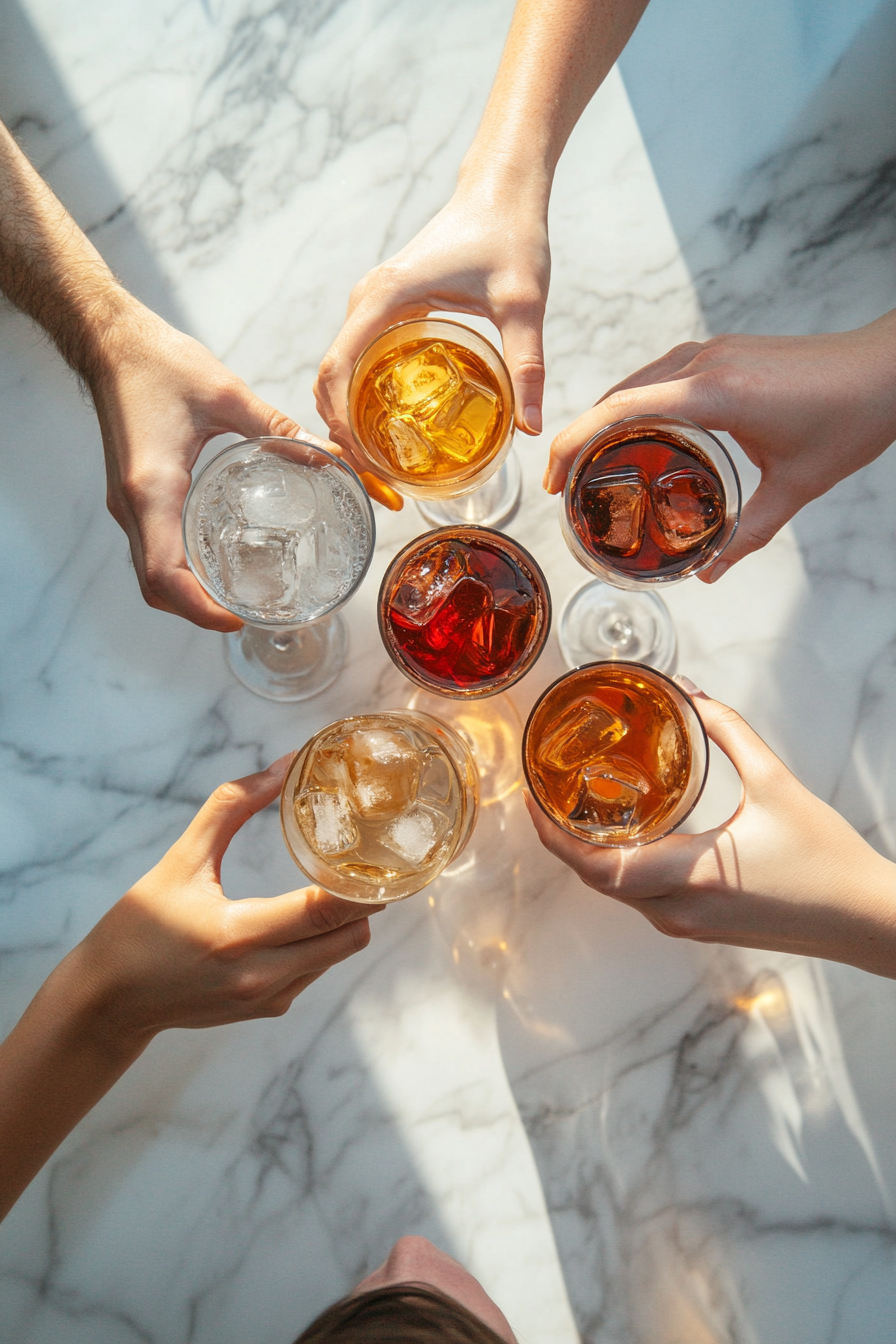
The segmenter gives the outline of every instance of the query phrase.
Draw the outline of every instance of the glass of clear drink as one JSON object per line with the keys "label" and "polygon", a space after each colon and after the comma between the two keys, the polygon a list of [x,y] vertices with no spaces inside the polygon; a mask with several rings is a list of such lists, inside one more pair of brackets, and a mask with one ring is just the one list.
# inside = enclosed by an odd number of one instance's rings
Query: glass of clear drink
{"label": "glass of clear drink", "polygon": [[660,416],[639,416],[609,425],[582,448],[569,474],[561,505],[561,530],[577,561],[599,578],[574,592],[561,613],[559,638],[569,666],[604,658],[638,660],[663,671],[673,671],[676,652],[675,630],[667,609],[656,588],[680,582],[713,564],[731,541],[740,517],[741,497],[739,477],[728,453],[718,438],[696,424]]}
{"label": "glass of clear drink", "polygon": [[543,811],[558,825],[577,838],[591,844],[621,848],[655,842],[679,826],[692,811],[702,793],[708,771],[709,751],[705,730],[691,698],[674,681],[646,665],[623,661],[604,661],[576,669],[555,681],[535,703],[523,735],[523,764],[528,787]]}
{"label": "glass of clear drink", "polygon": [[406,496],[414,498],[425,519],[436,526],[461,523],[499,526],[515,512],[522,488],[519,464],[510,450],[514,431],[514,399],[511,378],[502,357],[489,341],[473,329],[453,320],[429,317],[401,322],[381,333],[357,359],[348,388],[348,418],[359,450],[373,471]]}
{"label": "glass of clear drink", "polygon": [[422,689],[458,699],[480,699],[508,689],[528,673],[542,652],[551,626],[551,601],[547,582],[535,559],[520,545],[498,531],[481,527],[454,526],[427,533],[403,547],[387,571],[381,584],[378,606],[379,628],[385,647],[396,666]]}
{"label": "glass of clear drink", "polygon": [[210,597],[244,621],[241,631],[225,636],[228,664],[239,681],[256,694],[277,701],[301,701],[320,693],[334,681],[345,662],[347,631],[338,611],[359,587],[369,566],[375,544],[375,525],[370,501],[357,475],[337,457],[316,444],[299,439],[268,437],[241,442],[220,452],[195,477],[182,513],[184,545],[189,566]]}
{"label": "glass of clear drink", "polygon": [[398,710],[341,719],[316,733],[299,752],[285,780],[281,796],[281,823],[286,844],[296,863],[311,880],[337,896],[361,902],[376,903],[398,901],[422,889],[461,853],[474,829],[479,803],[479,776],[469,745],[453,728],[423,711]]}

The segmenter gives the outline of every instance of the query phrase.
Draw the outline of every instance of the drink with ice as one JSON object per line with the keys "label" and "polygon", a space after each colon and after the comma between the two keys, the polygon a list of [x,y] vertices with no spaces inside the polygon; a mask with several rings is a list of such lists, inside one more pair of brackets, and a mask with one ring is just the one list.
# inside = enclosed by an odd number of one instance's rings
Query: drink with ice
{"label": "drink with ice", "polygon": [[395,711],[344,719],[322,730],[302,748],[283,786],[281,816],[285,840],[296,862],[315,882],[337,895],[360,901],[377,902],[402,899],[429,883],[459,854],[473,829],[478,803],[478,776],[469,747],[449,726],[419,711]]}
{"label": "drink with ice", "polygon": [[422,688],[459,698],[479,698],[506,689],[525,675],[541,653],[550,630],[551,606],[547,584],[536,562],[522,547],[501,533],[478,527],[446,527],[427,534],[405,546],[387,571],[380,589],[379,620],[383,641],[394,662]]}
{"label": "drink with ice", "polygon": [[592,664],[564,676],[545,692],[533,710],[524,734],[523,755],[526,778],[534,797],[552,820],[577,837],[591,843],[621,847],[647,843],[668,833],[685,819],[702,791],[708,759],[705,733],[691,701],[672,680],[640,664],[621,662]]}
{"label": "drink with ice", "polygon": [[381,334],[360,357],[353,372],[348,393],[349,419],[357,442],[373,468],[405,493],[421,498],[457,495],[473,491],[498,468],[509,447],[513,423],[513,394],[507,370],[496,350],[478,333],[458,323],[441,319],[427,319],[401,323]]}

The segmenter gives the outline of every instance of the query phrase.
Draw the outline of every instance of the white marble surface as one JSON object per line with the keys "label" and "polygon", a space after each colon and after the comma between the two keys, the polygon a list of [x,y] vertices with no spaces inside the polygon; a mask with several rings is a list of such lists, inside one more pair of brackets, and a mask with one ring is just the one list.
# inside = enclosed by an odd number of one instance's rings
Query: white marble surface
{"label": "white marble surface", "polygon": [[[666,941],[631,912],[594,896],[536,846],[514,790],[490,804],[461,871],[376,919],[372,947],[312,988],[284,1020],[162,1037],[67,1143],[0,1230],[3,1338],[18,1344],[286,1344],[319,1309],[380,1260],[400,1232],[422,1231],[465,1260],[498,1299],[526,1344],[890,1344],[896,1312],[895,986],[846,968]],[[444,199],[480,112],[512,7],[510,1],[232,0],[77,7],[59,0],[8,0],[0,10],[0,111],[128,285],[215,350],[264,395],[315,429],[311,382],[355,278],[411,234]],[[121,535],[105,512],[98,430],[72,379],[21,316],[0,313],[3,454],[0,1009],[7,1029],[49,968],[174,838],[213,784],[276,756],[342,712],[404,702],[409,691],[377,646],[372,598],[389,556],[423,525],[414,510],[378,516],[379,544],[371,574],[350,609],[351,663],[338,685],[303,708],[267,705],[228,679],[217,638],[142,606]],[[679,340],[710,329],[815,330],[861,321],[894,305],[892,3],[888,1],[796,112],[790,104],[724,209],[685,235],[665,205],[620,77],[612,75],[578,127],[559,171],[553,209],[554,277],[547,323],[547,435],[522,447],[527,493],[513,530],[539,557],[558,604],[583,577],[561,543],[554,507],[537,488],[549,436],[617,378]],[[670,593],[685,672],[742,710],[811,787],[836,803],[880,849],[896,857],[896,464],[887,457],[806,510],[773,544],[711,589],[690,582]],[[241,835],[227,864],[230,894],[284,891],[295,879],[272,813]],[[721,817],[736,790],[717,761],[699,817]],[[515,697],[521,713],[560,666],[555,642]]]}

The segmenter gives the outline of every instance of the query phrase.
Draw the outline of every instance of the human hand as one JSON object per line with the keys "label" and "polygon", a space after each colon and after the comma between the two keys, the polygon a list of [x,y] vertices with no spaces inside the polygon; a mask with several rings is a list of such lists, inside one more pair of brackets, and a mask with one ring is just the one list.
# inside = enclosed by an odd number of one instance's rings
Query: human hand
{"label": "human hand", "polygon": [[183,505],[191,484],[191,471],[204,445],[215,436],[230,431],[249,439],[266,435],[304,438],[340,454],[340,450],[304,430],[295,422],[260,399],[199,342],[173,328],[132,299],[125,313],[104,339],[101,358],[95,360],[88,379],[102,433],[107,471],[107,504],[112,515],[127,534],[141,591],[149,606],[178,614],[205,628],[223,631],[239,630],[243,622],[208,596],[188,567],[183,546],[181,524]]}
{"label": "human hand", "polygon": [[595,434],[616,421],[635,415],[662,414],[695,422],[708,429],[728,431],[762,473],[758,488],[744,506],[738,530],[721,558],[698,577],[711,583],[739,560],[765,545],[800,508],[881,454],[896,437],[896,381],[892,374],[896,349],[896,310],[857,331],[804,337],[722,335],[707,341],[682,344],[620,383],[553,440],[544,486],[551,494],[561,491],[577,453]]}
{"label": "human hand", "polygon": [[738,769],[743,785],[743,799],[731,818],[711,831],[695,835],[675,834],[637,849],[609,849],[590,845],[561,830],[527,795],[527,805],[542,843],[594,889],[638,910],[661,932],[673,937],[801,954],[844,962],[896,979],[896,865],[875,852],[841,816],[805,788],[753,730],[732,710],[693,689],[692,694],[709,736]]}
{"label": "human hand", "polygon": [[383,330],[401,320],[423,317],[436,310],[478,314],[491,320],[501,333],[504,356],[513,381],[517,426],[526,433],[540,434],[544,368],[542,329],[550,272],[550,259],[545,208],[522,208],[511,191],[497,190],[493,183],[487,191],[482,186],[459,188],[451,200],[403,250],[367,274],[352,290],[344,326],[322,361],[315,388],[318,411],[327,424],[332,438],[351,455],[357,451],[346,414],[347,387],[354,364],[367,345]]}
{"label": "human hand", "polygon": [[284,1013],[297,995],[331,966],[367,946],[370,934],[367,916],[383,908],[342,900],[313,886],[275,897],[227,900],[220,883],[221,862],[233,836],[253,816],[276,798],[293,757],[289,754],[261,772],[220,786],[160,862],[130,889],[57,969],[72,987],[73,1000],[84,999],[82,1015],[90,1031],[113,1037],[116,1045],[142,1044],[165,1027],[203,1027]]}

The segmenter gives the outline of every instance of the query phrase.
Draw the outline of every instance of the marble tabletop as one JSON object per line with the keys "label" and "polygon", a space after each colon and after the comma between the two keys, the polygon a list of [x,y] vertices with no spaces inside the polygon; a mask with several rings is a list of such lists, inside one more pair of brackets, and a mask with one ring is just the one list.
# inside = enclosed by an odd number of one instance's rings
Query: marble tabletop
{"label": "marble tabletop", "polygon": [[[521,715],[562,666],[554,637],[536,670],[477,725],[494,756],[481,823],[468,853],[427,892],[376,916],[371,947],[311,988],[284,1019],[161,1037],[61,1148],[0,1230],[1,1338],[16,1344],[282,1344],[376,1263],[402,1232],[427,1234],[478,1274],[526,1344],[891,1344],[896,1313],[896,985],[846,967],[666,940],[631,911],[595,895],[539,847],[522,809],[514,754]],[[162,0],[76,7],[65,0],[6,0],[0,7],[0,113],[129,288],[212,349],[265,397],[318,432],[311,382],[355,279],[412,235],[445,200],[483,105],[512,9],[511,0]],[[583,116],[560,167],[553,202],[545,436],[517,445],[525,477],[523,505],[510,527],[546,569],[556,608],[582,578],[539,483],[550,437],[617,379],[680,340],[719,330],[812,331],[856,325],[894,306],[894,3],[756,4],[752,33],[737,3],[655,0],[632,47]],[[8,1030],[46,973],[135,878],[151,867],[216,783],[262,765],[345,712],[406,704],[412,692],[378,646],[373,597],[389,557],[425,524],[415,509],[377,514],[378,546],[370,574],[349,609],[349,666],[330,691],[300,707],[269,704],[245,692],[226,672],[219,638],[142,604],[123,537],[107,513],[97,423],[73,379],[25,318],[0,312],[2,510],[0,1026]],[[710,589],[692,580],[670,592],[684,673],[742,711],[809,786],[836,805],[881,851],[896,858],[896,459],[887,456],[806,509],[773,543]],[[297,877],[272,811],[256,818],[234,844],[224,873],[231,896],[287,891]],[[738,796],[731,769],[716,758],[694,826],[721,820]],[[765,11],[790,16],[763,44]],[[796,82],[777,97],[783,64]],[[748,489],[756,472],[737,455]]]}

